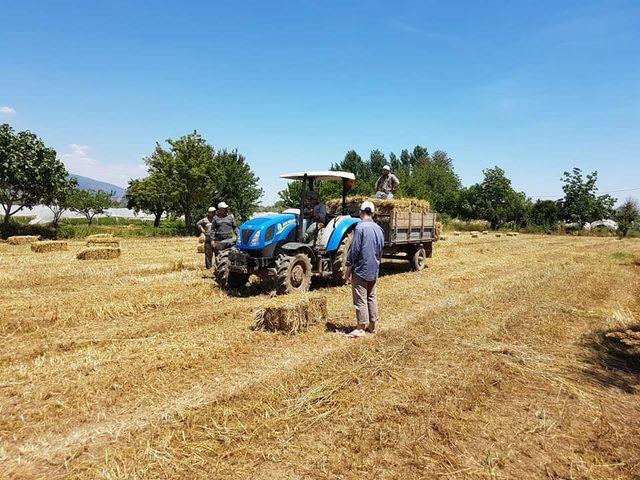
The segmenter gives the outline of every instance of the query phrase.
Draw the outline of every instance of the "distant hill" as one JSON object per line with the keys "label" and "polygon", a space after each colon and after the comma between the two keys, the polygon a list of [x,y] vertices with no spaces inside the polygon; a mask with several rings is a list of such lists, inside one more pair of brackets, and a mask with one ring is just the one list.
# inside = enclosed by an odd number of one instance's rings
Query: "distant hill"
{"label": "distant hill", "polygon": [[74,174],[69,174],[69,177],[76,179],[78,183],[79,188],[86,190],[91,190],[95,191],[100,190],[107,192],[114,191],[113,200],[120,200],[124,197],[126,190],[123,188],[115,185],[90,178]]}

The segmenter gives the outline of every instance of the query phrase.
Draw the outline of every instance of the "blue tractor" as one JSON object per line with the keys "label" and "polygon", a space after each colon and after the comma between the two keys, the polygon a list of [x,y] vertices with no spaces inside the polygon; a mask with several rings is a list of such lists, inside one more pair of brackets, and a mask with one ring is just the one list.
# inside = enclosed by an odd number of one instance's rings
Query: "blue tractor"
{"label": "blue tractor", "polygon": [[[253,218],[241,225],[236,246],[220,253],[217,260],[216,279],[221,288],[238,288],[246,285],[250,275],[256,275],[261,278],[274,278],[277,294],[285,294],[308,290],[313,276],[318,276],[331,280],[337,284],[343,282],[343,275],[352,237],[351,233],[360,219],[346,214],[346,196],[355,184],[355,176],[352,172],[330,171],[310,171],[281,175],[285,179],[301,181],[302,185],[299,209],[291,209],[279,214],[267,214]],[[340,215],[329,215],[325,226],[318,231],[316,236],[307,242],[303,241],[308,221],[304,216],[305,200],[318,184],[325,181],[340,182],[342,187],[342,207]]]}

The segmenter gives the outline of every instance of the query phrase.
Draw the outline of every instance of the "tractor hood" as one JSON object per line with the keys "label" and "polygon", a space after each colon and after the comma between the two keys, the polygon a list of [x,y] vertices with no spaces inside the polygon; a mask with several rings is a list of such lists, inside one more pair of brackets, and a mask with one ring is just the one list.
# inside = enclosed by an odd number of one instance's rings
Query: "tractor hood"
{"label": "tractor hood", "polygon": [[296,220],[296,215],[292,214],[272,214],[255,217],[242,224],[240,230],[237,245],[241,250],[259,250],[275,243],[287,241],[291,240],[295,234]]}

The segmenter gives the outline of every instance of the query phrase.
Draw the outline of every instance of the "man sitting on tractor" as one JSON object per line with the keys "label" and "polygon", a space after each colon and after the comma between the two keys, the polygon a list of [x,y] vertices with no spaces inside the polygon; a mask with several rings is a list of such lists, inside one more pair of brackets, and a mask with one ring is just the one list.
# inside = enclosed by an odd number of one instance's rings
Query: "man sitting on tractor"
{"label": "man sitting on tractor", "polygon": [[305,217],[309,224],[306,230],[304,240],[306,244],[315,241],[319,230],[324,227],[326,223],[327,211],[326,205],[320,201],[318,192],[310,191],[307,196],[310,204],[310,208],[305,210]]}

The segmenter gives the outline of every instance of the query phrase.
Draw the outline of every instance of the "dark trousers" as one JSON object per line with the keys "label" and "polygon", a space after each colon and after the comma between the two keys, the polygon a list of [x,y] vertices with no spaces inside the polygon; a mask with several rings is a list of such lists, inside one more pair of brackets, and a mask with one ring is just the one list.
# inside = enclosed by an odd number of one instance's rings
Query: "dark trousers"
{"label": "dark trousers", "polygon": [[213,260],[213,249],[211,245],[211,240],[205,240],[204,245],[205,265],[206,269],[210,269],[212,268]]}
{"label": "dark trousers", "polygon": [[217,255],[220,251],[225,250],[235,245],[236,241],[237,238],[235,236],[230,238],[224,239],[217,239],[216,242],[216,246],[214,250],[215,254]]}

